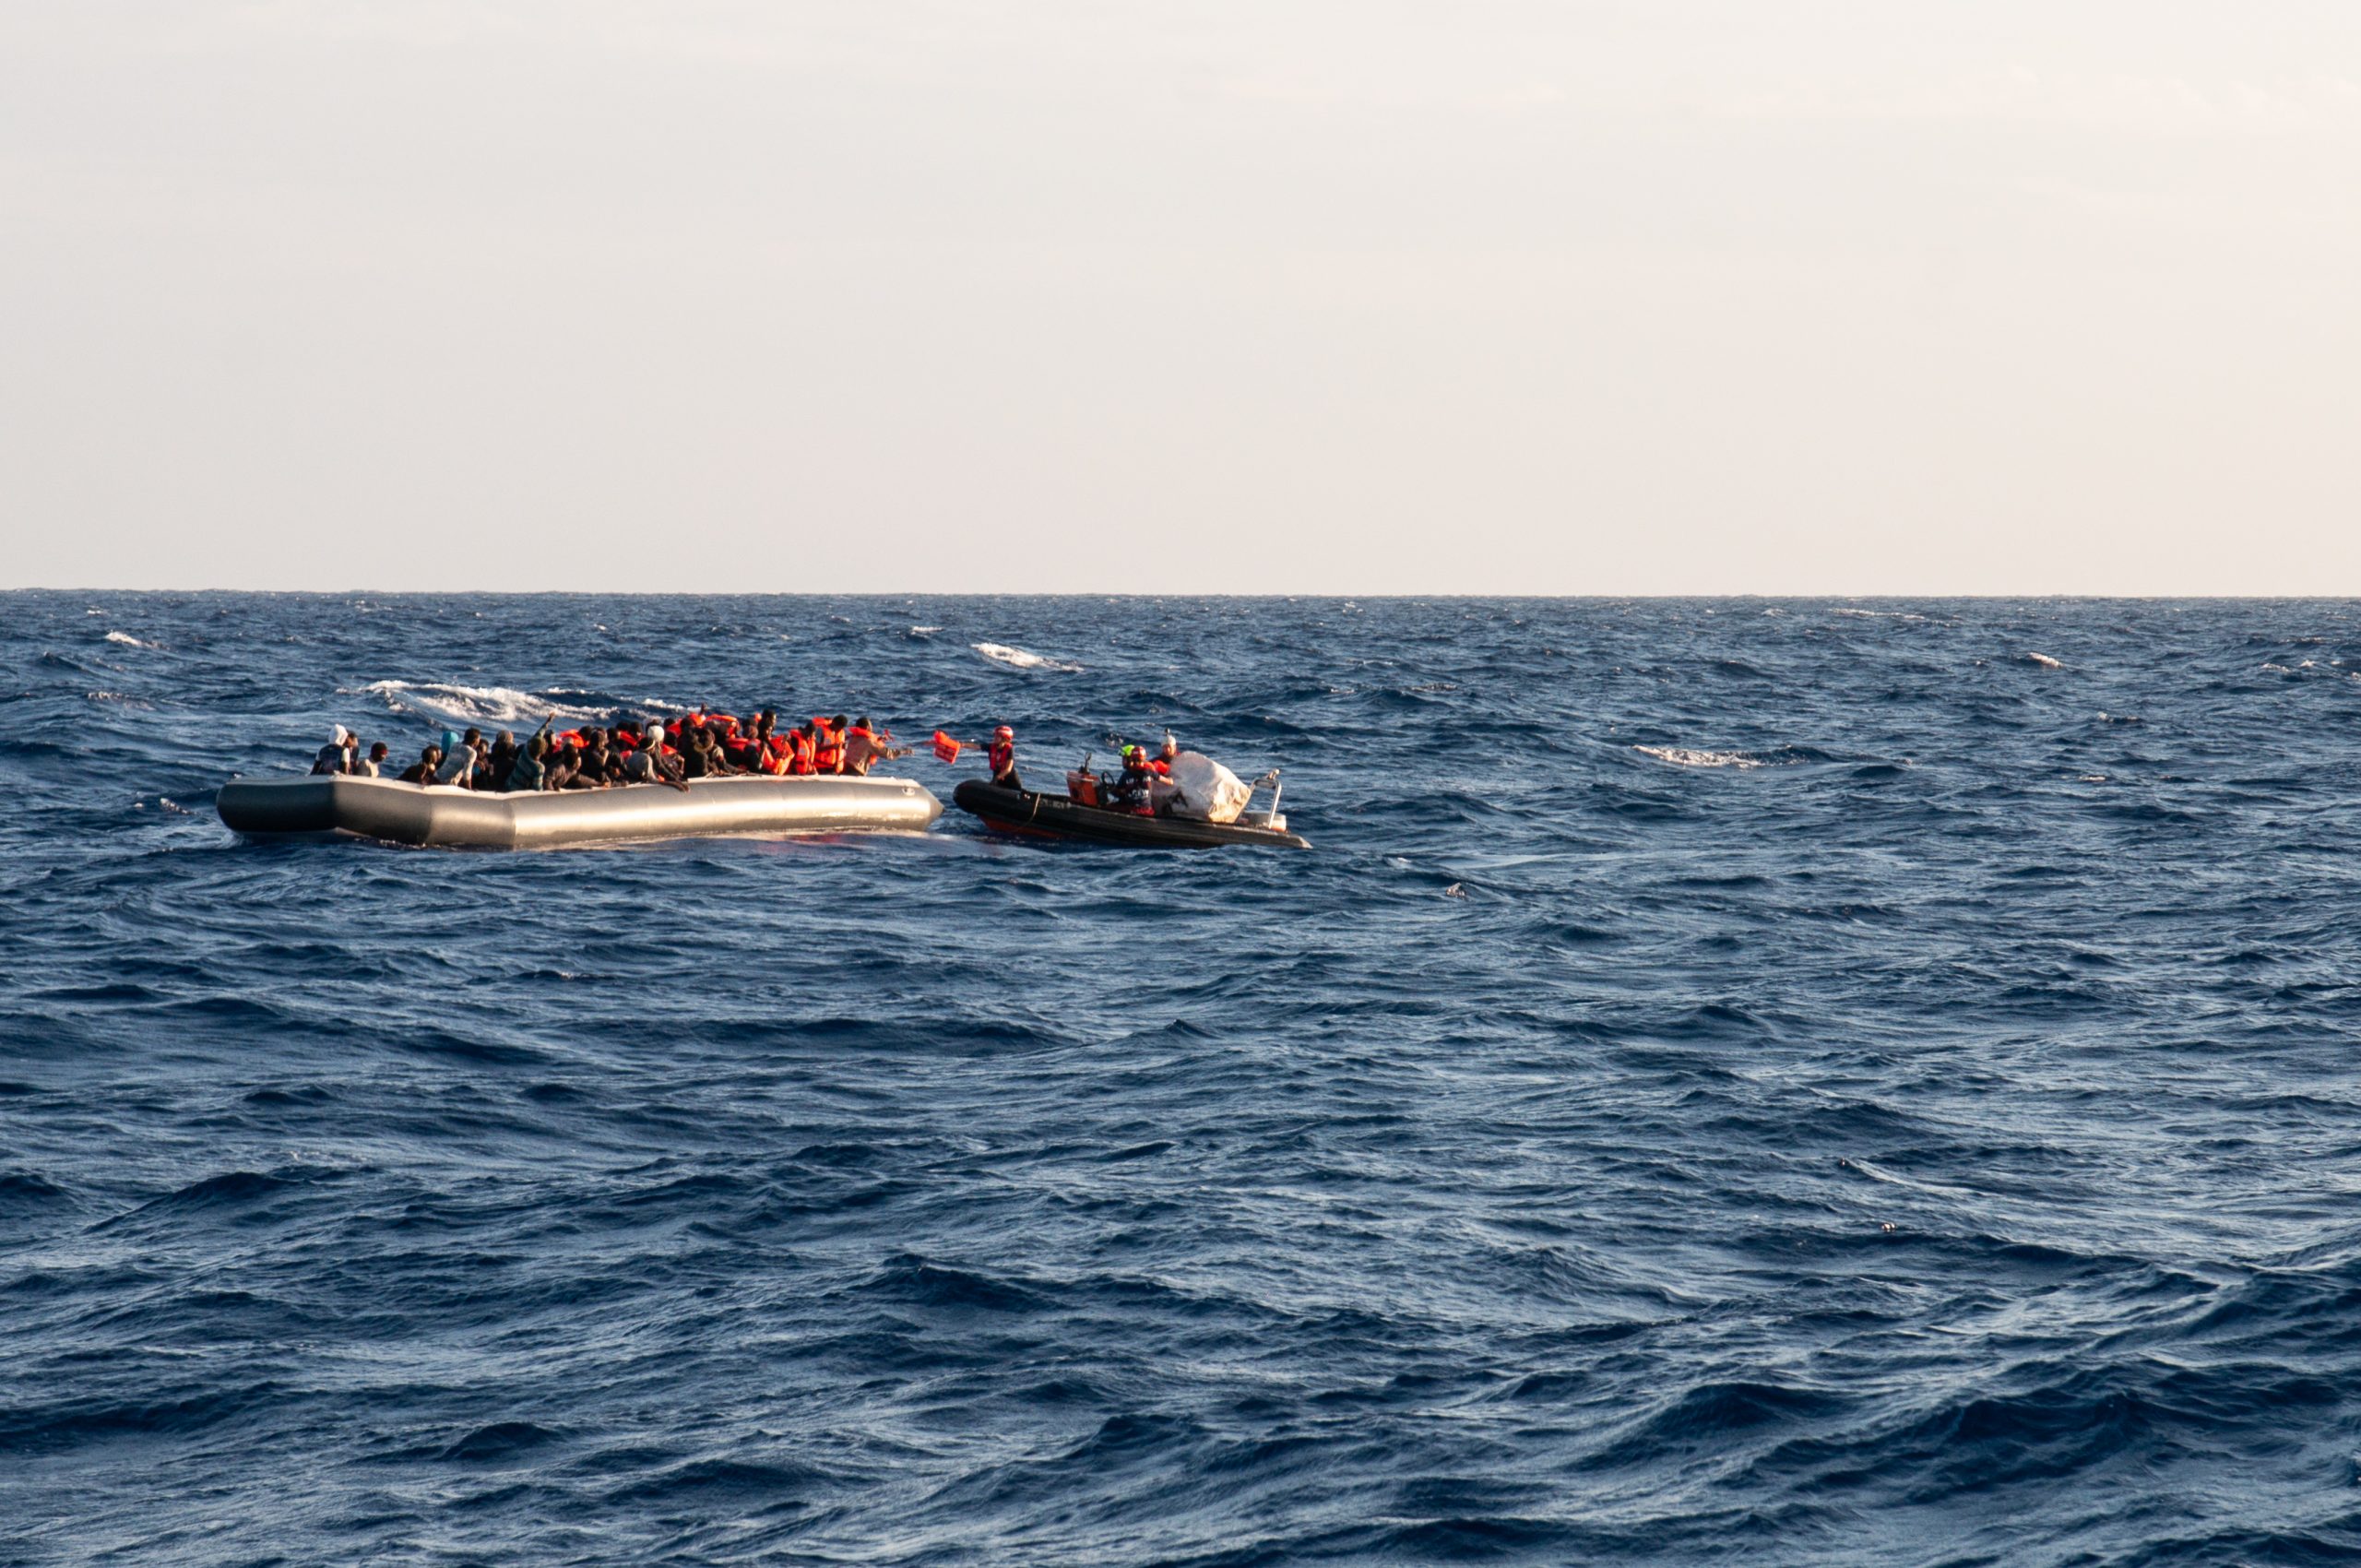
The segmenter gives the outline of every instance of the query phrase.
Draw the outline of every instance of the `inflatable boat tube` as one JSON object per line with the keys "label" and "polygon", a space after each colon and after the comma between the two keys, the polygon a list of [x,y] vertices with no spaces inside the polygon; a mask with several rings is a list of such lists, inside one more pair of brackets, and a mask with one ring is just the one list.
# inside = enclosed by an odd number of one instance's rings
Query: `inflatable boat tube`
{"label": "inflatable boat tube", "polygon": [[924,831],[941,814],[942,802],[912,779],[872,777],[734,777],[691,780],[685,792],[661,784],[639,784],[596,790],[507,794],[364,778],[309,776],[274,779],[233,778],[217,791],[217,807],[224,823],[240,835],[261,838],[369,838],[422,847],[517,849],[695,837],[763,836],[861,830]]}
{"label": "inflatable boat tube", "polygon": [[1066,796],[1013,790],[971,778],[957,785],[953,803],[1001,831],[1135,847],[1206,848],[1232,844],[1255,844],[1309,849],[1307,839],[1285,830],[1245,824],[1218,824],[1181,817],[1141,815],[1078,803]]}

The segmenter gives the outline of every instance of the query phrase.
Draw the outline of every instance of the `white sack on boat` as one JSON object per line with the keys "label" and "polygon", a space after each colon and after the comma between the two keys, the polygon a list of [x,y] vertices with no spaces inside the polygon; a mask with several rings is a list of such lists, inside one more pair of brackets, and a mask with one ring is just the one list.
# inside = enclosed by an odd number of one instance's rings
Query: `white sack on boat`
{"label": "white sack on boat", "polygon": [[1250,801],[1252,790],[1226,767],[1199,753],[1184,751],[1174,757],[1170,765],[1170,778],[1177,793],[1171,814],[1219,824],[1234,823]]}

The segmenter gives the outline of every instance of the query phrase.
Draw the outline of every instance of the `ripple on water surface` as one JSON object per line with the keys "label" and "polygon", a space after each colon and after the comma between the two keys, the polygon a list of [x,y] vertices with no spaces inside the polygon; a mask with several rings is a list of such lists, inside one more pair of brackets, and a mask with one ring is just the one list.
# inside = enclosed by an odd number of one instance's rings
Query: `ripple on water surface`
{"label": "ripple on water surface", "polygon": [[[1268,1563],[1305,1562],[2296,1562],[2361,1556],[2361,1251],[2355,809],[2361,631],[2348,604],[607,599],[0,595],[11,721],[2,728],[0,1267],[0,1562]],[[210,814],[224,777],[299,766],[337,721],[409,754],[446,724],[516,728],[703,699],[872,715],[908,737],[1013,723],[1038,776],[1169,728],[1251,775],[1278,765],[1310,854],[1137,854],[998,843],[955,816],[931,836],[500,856],[235,843]]]}

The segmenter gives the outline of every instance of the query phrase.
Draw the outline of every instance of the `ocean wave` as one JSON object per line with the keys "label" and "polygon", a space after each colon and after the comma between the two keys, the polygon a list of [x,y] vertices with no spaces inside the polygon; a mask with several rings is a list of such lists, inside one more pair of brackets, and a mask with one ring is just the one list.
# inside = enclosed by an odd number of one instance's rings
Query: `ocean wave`
{"label": "ocean wave", "polygon": [[154,650],[160,648],[160,645],[118,630],[110,630],[104,637],[107,642],[125,647]]}
{"label": "ocean wave", "polygon": [[1641,744],[1631,747],[1633,751],[1676,766],[1694,767],[1730,767],[1743,769],[1754,768],[1766,766],[1762,759],[1742,753],[1707,751],[1677,746],[1655,746]]}
{"label": "ocean wave", "polygon": [[971,645],[972,649],[987,659],[1009,668],[1066,673],[1082,673],[1085,668],[1078,664],[1060,661],[1021,648],[995,643],[985,642]]}
{"label": "ocean wave", "polygon": [[360,688],[358,693],[378,696],[393,714],[415,713],[455,723],[478,725],[528,722],[538,724],[545,716],[565,720],[589,720],[615,712],[618,705],[589,707],[560,702],[552,696],[498,686],[478,687],[460,684],[416,683],[396,680],[380,680]]}
{"label": "ocean wave", "polygon": [[2061,670],[2065,667],[2062,661],[2049,656],[2036,652],[2025,652],[2021,657],[2023,661],[2043,669]]}

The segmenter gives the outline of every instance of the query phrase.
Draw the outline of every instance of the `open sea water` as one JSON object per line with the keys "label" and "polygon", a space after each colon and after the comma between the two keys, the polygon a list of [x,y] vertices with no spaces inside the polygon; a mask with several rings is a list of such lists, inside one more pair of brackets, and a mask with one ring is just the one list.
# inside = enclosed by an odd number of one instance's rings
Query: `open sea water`
{"label": "open sea water", "polygon": [[[2361,1560],[2361,612],[2351,602],[1375,600],[35,594],[0,599],[0,1562],[1182,1564],[1345,1562],[2284,1563]],[[337,720],[409,757],[445,722],[501,726],[700,702],[872,715],[909,740],[1013,722],[1034,782],[1168,727],[1250,778],[1275,765],[1309,851],[1143,852],[997,841],[955,812],[931,834],[503,854],[238,842],[210,809],[227,775],[300,770]],[[946,798],[960,775],[921,753],[904,768]]]}

